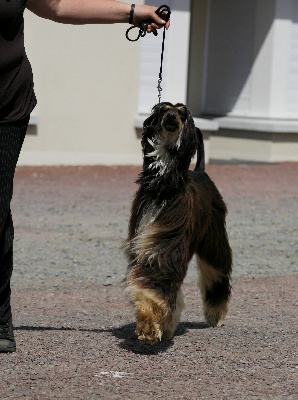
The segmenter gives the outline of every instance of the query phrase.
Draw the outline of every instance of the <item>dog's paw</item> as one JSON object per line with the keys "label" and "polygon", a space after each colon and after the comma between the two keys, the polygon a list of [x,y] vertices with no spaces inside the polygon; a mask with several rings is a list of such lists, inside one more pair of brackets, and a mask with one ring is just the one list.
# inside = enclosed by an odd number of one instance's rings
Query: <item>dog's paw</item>
{"label": "dog's paw", "polygon": [[207,325],[213,327],[220,327],[222,324],[224,320],[227,313],[227,305],[223,305],[220,307],[215,308],[209,307],[205,307],[205,308],[204,312]]}
{"label": "dog's paw", "polygon": [[221,327],[223,323],[223,320],[210,319],[206,318],[206,325],[209,327]]}
{"label": "dog's paw", "polygon": [[147,321],[142,321],[138,322],[135,332],[138,338],[138,340],[144,343],[153,345],[162,340],[162,332],[160,328],[160,325],[149,320],[145,320]]}

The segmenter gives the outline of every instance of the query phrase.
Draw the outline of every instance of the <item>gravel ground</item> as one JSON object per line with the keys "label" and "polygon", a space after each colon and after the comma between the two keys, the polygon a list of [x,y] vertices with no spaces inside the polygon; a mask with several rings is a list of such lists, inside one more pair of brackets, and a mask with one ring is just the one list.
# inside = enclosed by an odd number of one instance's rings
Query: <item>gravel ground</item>
{"label": "gravel ground", "polygon": [[297,296],[298,270],[297,263],[298,163],[226,165],[214,164],[208,165],[207,171],[222,193],[229,209],[227,224],[234,255],[233,294],[229,313],[222,328],[207,328],[204,323],[200,299],[197,293],[195,265],[191,263],[184,287],[186,308],[174,339],[153,347],[139,344],[134,337],[134,315],[120,284],[125,274],[126,263],[119,248],[126,235],[131,197],[136,189],[134,182],[139,171],[138,167],[20,167],[16,173],[13,206],[15,229],[15,266],[12,285],[15,333],[18,347],[16,353],[0,355],[0,399],[7,399],[208,399],[298,399],[297,334]]}

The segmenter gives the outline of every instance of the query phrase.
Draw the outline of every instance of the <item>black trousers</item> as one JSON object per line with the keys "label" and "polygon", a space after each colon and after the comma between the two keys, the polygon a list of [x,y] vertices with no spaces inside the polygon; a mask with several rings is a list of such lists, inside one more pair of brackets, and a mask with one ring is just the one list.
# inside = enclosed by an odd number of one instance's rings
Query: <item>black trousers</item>
{"label": "black trousers", "polygon": [[11,317],[10,296],[10,283],[13,267],[13,248],[14,230],[10,207],[13,191],[13,180],[16,166],[25,136],[29,120],[29,117],[24,120],[12,123],[0,125],[0,324],[6,322]]}

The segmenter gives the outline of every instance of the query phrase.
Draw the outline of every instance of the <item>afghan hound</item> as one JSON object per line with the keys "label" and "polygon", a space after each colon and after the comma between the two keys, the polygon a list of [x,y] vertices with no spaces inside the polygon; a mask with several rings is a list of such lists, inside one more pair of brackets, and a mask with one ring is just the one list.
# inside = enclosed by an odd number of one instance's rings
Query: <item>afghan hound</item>
{"label": "afghan hound", "polygon": [[[196,255],[199,274],[199,288],[201,293],[205,318],[209,326],[220,326],[227,313],[231,289],[230,281],[232,268],[232,253],[228,240],[225,223],[227,208],[217,188],[205,171],[204,143],[202,133],[196,128],[190,112],[185,105],[165,102],[153,107],[152,113],[144,122],[141,144],[143,152],[143,168],[137,180],[139,187],[134,197],[132,205],[127,239],[124,246],[126,256],[129,262],[126,277],[126,289],[135,309],[137,326],[135,331],[139,340],[146,343],[153,344],[163,339],[171,339],[179,322],[184,303],[181,287],[191,258]],[[189,164],[197,151],[197,161],[194,170],[189,172]]]}

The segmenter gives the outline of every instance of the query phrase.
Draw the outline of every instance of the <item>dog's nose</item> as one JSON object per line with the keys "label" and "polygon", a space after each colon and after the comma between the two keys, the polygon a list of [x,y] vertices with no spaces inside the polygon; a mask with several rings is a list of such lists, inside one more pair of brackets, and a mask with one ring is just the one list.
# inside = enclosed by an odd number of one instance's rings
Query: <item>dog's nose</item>
{"label": "dog's nose", "polygon": [[166,117],[170,120],[175,120],[177,116],[177,113],[174,111],[169,111],[166,115]]}
{"label": "dog's nose", "polygon": [[164,117],[164,122],[171,123],[177,123],[178,119],[177,116],[178,116],[176,112],[173,110],[172,112],[171,110],[167,112]]}

